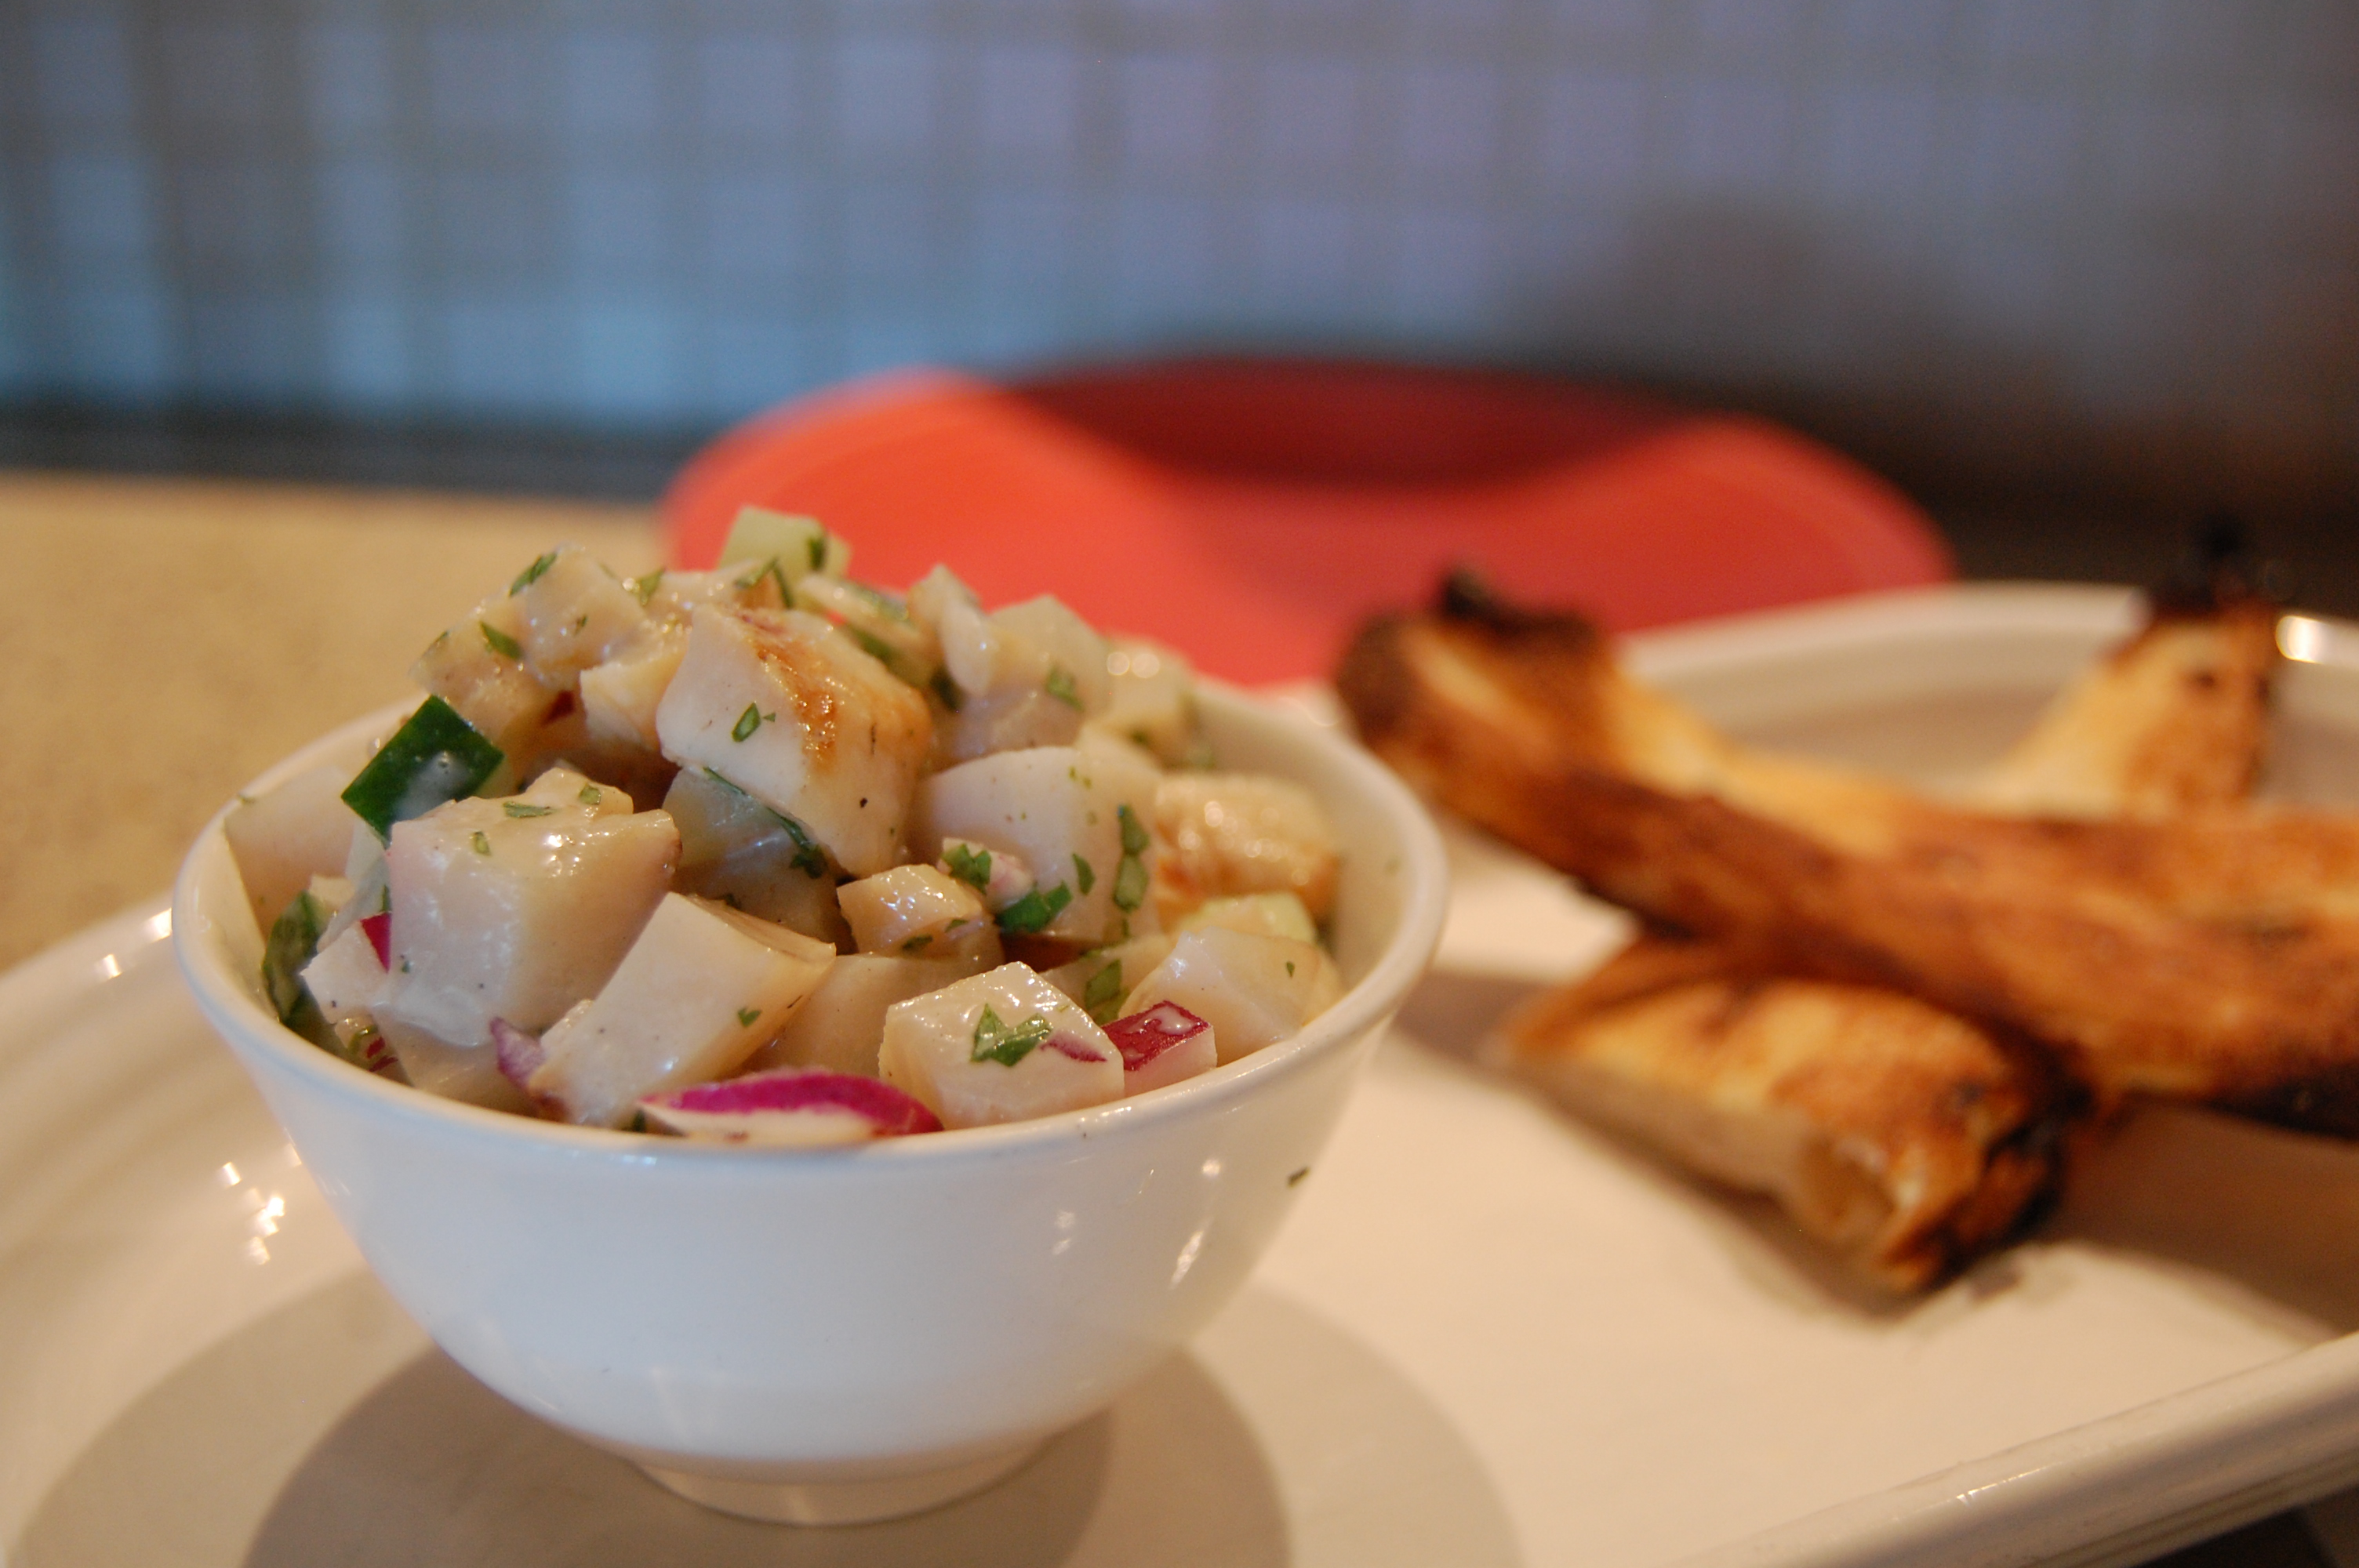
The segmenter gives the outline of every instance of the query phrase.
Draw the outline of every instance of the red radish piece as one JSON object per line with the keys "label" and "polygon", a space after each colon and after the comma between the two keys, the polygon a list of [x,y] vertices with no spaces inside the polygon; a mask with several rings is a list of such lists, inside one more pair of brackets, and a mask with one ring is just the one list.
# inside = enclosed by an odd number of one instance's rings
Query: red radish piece
{"label": "red radish piece", "polygon": [[358,923],[366,935],[375,953],[381,967],[390,969],[390,911],[386,911],[363,917]]}
{"label": "red radish piece", "polygon": [[783,1069],[692,1087],[640,1101],[649,1129],[674,1132],[694,1139],[789,1147],[818,1147],[855,1143],[877,1138],[940,1131],[943,1126],[932,1111],[914,1098],[879,1079],[821,1070]]}
{"label": "red radish piece", "polygon": [[1087,1063],[1098,1063],[1105,1060],[1104,1055],[1085,1043],[1061,1033],[1053,1034],[1044,1043],[1047,1048],[1056,1051],[1072,1060]]}
{"label": "red radish piece", "polygon": [[1120,1052],[1124,1060],[1125,1097],[1176,1082],[1209,1070],[1218,1060],[1213,1029],[1207,1022],[1175,1003],[1165,1001],[1105,1025],[1105,1033]]}
{"label": "red radish piece", "polygon": [[494,1018],[489,1024],[497,1056],[497,1065],[502,1074],[519,1087],[528,1089],[527,1080],[542,1064],[546,1054],[539,1037],[516,1028],[503,1019]]}

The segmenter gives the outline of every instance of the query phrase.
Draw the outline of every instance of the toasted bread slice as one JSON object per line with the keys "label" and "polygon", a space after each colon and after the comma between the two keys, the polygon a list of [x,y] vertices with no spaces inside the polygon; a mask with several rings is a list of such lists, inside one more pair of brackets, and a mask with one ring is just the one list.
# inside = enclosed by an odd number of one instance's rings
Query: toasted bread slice
{"label": "toasted bread slice", "polygon": [[2056,697],[2029,732],[1973,784],[1973,803],[1997,813],[2070,818],[2156,820],[2240,803],[2248,796],[2266,755],[2271,684],[2279,662],[2277,605],[2254,594],[2230,591],[2201,603],[2160,602],[2140,632],[2097,661]]}
{"label": "toasted bread slice", "polygon": [[1748,752],[1670,700],[1627,679],[1595,631],[1576,618],[1526,613],[1459,595],[1437,613],[1373,622],[1349,651],[1337,684],[1370,746],[1448,806],[1644,915],[1704,935],[1774,948],[1789,972],[1898,987],[1942,1007],[2052,1043],[2101,1098],[2142,1092],[2216,1104],[2289,1123],[2359,1135],[2359,816],[2212,807],[2171,822],[2020,819],[1935,804],[1891,784],[1823,765]]}
{"label": "toasted bread slice", "polygon": [[1951,1013],[1893,990],[1762,973],[1745,955],[1713,945],[1648,935],[1582,982],[1544,993],[1510,1017],[1492,1044],[1498,1065],[1545,1089],[1582,1117],[1632,1136],[1690,1169],[1738,1188],[1773,1195],[1800,1228],[1890,1291],[1922,1290],[2017,1231],[2054,1188],[2071,1097],[2036,1054]]}

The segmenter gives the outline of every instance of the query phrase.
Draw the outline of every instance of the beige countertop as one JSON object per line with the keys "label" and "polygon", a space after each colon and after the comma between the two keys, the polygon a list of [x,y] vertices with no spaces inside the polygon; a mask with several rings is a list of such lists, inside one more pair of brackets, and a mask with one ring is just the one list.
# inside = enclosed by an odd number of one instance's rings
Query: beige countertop
{"label": "beige countertop", "polygon": [[242,482],[131,480],[0,471],[0,530],[19,606],[0,622],[0,970],[94,921],[168,889],[184,848],[207,817],[244,783],[311,736],[410,692],[408,665],[436,633],[555,541],[576,540],[626,572],[658,564],[660,546],[650,513],[638,507]]}

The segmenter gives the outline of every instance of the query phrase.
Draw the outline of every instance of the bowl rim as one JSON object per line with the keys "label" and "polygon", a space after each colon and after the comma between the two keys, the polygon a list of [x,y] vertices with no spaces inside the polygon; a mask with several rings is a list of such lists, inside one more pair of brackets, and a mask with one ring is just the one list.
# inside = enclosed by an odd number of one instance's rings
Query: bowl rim
{"label": "bowl rim", "polygon": [[902,1169],[922,1164],[964,1165],[1060,1152],[1192,1116],[1210,1116],[1275,1080],[1288,1077],[1384,1023],[1423,974],[1439,942],[1448,900],[1447,858],[1437,828],[1409,787],[1339,728],[1327,728],[1295,709],[1200,676],[1198,699],[1223,718],[1328,752],[1346,780],[1367,796],[1392,830],[1402,880],[1401,907],[1395,928],[1362,979],[1296,1035],[1190,1079],[1109,1103],[1020,1121],[824,1149],[735,1145],[558,1123],[430,1095],[352,1065],[288,1031],[234,974],[219,922],[202,897],[201,881],[230,850],[222,826],[232,808],[335,752],[397,725],[423,698],[408,697],[339,726],[281,759],[230,798],[208,820],[185,856],[173,888],[170,938],[179,970],[214,1029],[239,1055],[255,1050],[316,1091],[445,1139],[488,1140],[553,1155],[674,1167],[840,1172],[851,1164]]}

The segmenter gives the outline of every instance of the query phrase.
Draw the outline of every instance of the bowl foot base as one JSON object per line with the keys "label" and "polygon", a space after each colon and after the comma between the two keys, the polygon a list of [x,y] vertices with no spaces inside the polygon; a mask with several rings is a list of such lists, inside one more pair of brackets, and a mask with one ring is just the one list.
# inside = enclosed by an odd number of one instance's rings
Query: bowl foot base
{"label": "bowl foot base", "polygon": [[944,1505],[986,1487],[1020,1467],[1043,1445],[1036,1441],[955,1465],[903,1476],[872,1479],[790,1482],[759,1481],[714,1476],[648,1465],[640,1465],[647,1475],[674,1494],[715,1510],[760,1520],[801,1525],[852,1525],[897,1518]]}

